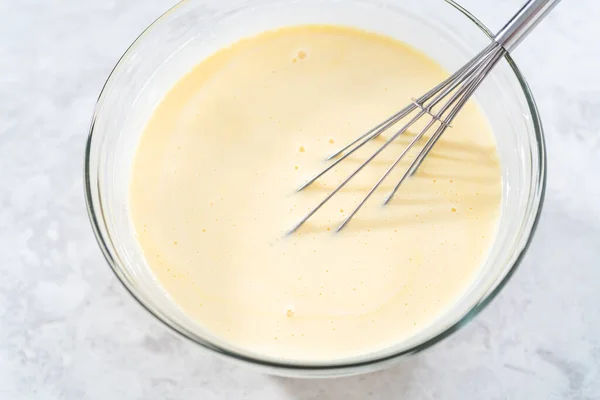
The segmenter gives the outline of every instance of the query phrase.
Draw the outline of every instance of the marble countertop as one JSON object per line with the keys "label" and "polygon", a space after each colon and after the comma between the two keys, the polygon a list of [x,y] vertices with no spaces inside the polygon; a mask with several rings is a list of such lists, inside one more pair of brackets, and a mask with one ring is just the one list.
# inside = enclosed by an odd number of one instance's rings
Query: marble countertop
{"label": "marble countertop", "polygon": [[[539,229],[524,263],[504,291],[475,321],[442,343],[396,367],[369,375],[331,380],[298,380],[270,377],[216,358],[170,333],[132,300],[107,266],[97,246],[87,218],[83,196],[83,152],[91,112],[100,89],[114,63],[139,32],[176,0],[0,0],[0,399],[316,399],[519,399],[536,400],[567,399],[590,400],[600,398],[600,175],[600,23],[600,2],[596,0],[564,1],[515,53],[515,59],[529,80],[541,111],[548,140],[549,170],[547,197]],[[463,0],[463,4],[495,30],[516,10],[522,0]]]}

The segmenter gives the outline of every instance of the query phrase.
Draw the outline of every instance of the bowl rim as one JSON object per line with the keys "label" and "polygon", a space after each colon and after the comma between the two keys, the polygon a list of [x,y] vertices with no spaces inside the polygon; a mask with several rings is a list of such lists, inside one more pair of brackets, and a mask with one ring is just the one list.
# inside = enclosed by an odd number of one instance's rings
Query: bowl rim
{"label": "bowl rim", "polygon": [[[137,303],[175,334],[213,353],[242,363],[265,368],[272,373],[290,376],[304,372],[315,372],[328,373],[332,375],[354,373],[358,369],[366,367],[377,369],[391,362],[399,360],[410,354],[418,353],[436,344],[457,331],[487,307],[509,281],[520,265],[531,243],[539,222],[545,197],[547,174],[547,158],[545,137],[539,111],[528,83],[508,52],[504,56],[520,85],[526,100],[534,130],[539,158],[538,163],[539,171],[537,193],[533,207],[538,207],[535,211],[526,240],[517,254],[514,262],[495,286],[468,311],[465,315],[448,327],[427,340],[407,349],[369,359],[318,365],[302,365],[298,363],[282,361],[273,361],[242,354],[206,341],[200,341],[187,332],[183,332],[164,319],[148,305],[136,291],[135,287],[122,278],[108,244],[112,239],[104,237],[98,216],[102,213],[101,206],[99,211],[95,209],[90,164],[92,143],[95,124],[106,89],[119,65],[136,43],[165,16],[189,0],[181,0],[157,18],[140,33],[118,60],[105,81],[95,104],[86,142],[84,165],[84,195],[89,219],[97,242],[106,261],[118,280]],[[471,13],[454,0],[443,0],[477,26],[488,38],[493,39],[493,33]]]}

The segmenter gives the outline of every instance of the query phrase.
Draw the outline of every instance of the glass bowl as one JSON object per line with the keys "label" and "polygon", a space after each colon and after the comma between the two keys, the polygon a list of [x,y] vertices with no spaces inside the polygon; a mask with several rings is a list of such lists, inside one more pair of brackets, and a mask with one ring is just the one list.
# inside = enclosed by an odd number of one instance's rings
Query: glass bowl
{"label": "glass bowl", "polygon": [[303,24],[330,24],[347,25],[392,36],[421,50],[450,71],[457,69],[490,41],[491,32],[474,17],[452,0],[228,0],[184,0],[164,14],[140,35],[119,61],[107,80],[96,106],[87,143],[85,159],[85,193],[90,219],[99,244],[111,268],[133,297],[148,311],[176,333],[213,352],[277,375],[308,377],[349,375],[380,369],[429,347],[456,331],[481,311],[501,290],[519,264],[530,242],[538,220],[544,195],[546,171],[545,145],[539,115],[529,87],[509,55],[504,58],[476,93],[476,98],[496,134],[502,172],[503,199],[497,234],[487,259],[472,285],[453,307],[418,334],[390,348],[358,358],[328,362],[301,363],[267,358],[235,347],[212,335],[185,315],[168,297],[148,268],[136,239],[128,208],[128,190],[132,158],[144,126],[154,108],[174,84],[197,63],[217,50],[246,36],[288,25]]}

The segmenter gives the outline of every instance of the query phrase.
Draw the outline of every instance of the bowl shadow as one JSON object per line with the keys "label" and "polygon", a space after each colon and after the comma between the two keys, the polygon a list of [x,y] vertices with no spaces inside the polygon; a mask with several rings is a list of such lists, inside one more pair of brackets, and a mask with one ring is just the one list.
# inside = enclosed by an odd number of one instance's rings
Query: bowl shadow
{"label": "bowl shadow", "polygon": [[383,370],[371,373],[347,377],[324,379],[300,379],[277,377],[272,377],[273,382],[282,387],[290,399],[302,400],[307,399],[395,399],[405,398],[408,393],[414,394],[415,386],[414,372],[419,369],[420,357],[416,356],[405,360],[394,366]]}

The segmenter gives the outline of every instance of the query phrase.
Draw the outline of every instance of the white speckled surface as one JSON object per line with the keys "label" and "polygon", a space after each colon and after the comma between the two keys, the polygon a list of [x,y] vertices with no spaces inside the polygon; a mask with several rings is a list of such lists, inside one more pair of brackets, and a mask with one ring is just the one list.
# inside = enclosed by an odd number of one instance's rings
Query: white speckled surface
{"label": "white speckled surface", "polygon": [[[323,381],[304,381],[269,377],[219,360],[168,332],[131,299],[106,265],[95,242],[85,211],[82,180],[84,143],[93,106],[103,82],[120,55],[143,28],[176,1],[167,0],[0,0],[0,399],[319,399],[577,399],[600,399],[600,95],[600,2],[596,0],[565,1],[516,53],[515,58],[529,80],[544,119],[548,143],[549,175],[545,210],[531,250],[512,281],[497,299],[471,324],[441,344],[395,368],[365,376]],[[463,4],[495,30],[516,9],[522,0],[463,0]]]}

